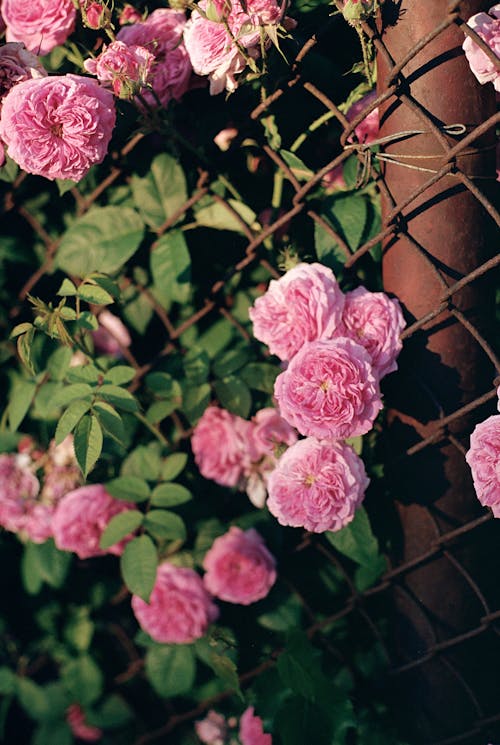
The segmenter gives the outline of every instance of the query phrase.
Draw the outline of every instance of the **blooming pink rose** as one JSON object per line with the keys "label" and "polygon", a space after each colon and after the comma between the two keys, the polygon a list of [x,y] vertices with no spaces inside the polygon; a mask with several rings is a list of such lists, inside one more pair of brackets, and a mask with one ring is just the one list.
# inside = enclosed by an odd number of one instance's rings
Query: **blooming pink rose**
{"label": "blooming pink rose", "polygon": [[68,493],[61,499],[56,508],[52,523],[53,534],[56,545],[60,550],[73,551],[82,559],[93,557],[102,556],[108,553],[119,555],[123,552],[124,546],[131,536],[124,539],[107,550],[100,549],[99,544],[101,537],[111,518],[120,513],[132,509],[132,505],[114,499],[101,484],[94,484],[78,488]]}
{"label": "blooming pink rose", "polygon": [[105,309],[99,314],[98,319],[99,325],[98,329],[92,332],[92,336],[96,352],[100,354],[106,354],[118,357],[123,357],[123,348],[128,348],[131,344],[131,338],[127,328],[120,319],[109,311]]}
{"label": "blooming pink rose", "polygon": [[98,85],[96,81],[76,75],[69,74],[64,76],[53,76],[23,81],[13,87],[4,100],[0,122],[0,137],[8,147],[8,154],[19,166],[29,173],[43,176],[51,180],[58,178],[79,181],[93,165],[102,161],[105,157],[115,122],[115,112],[112,94]]}
{"label": "blooming pink rose", "polygon": [[76,13],[72,0],[3,0],[1,10],[7,28],[6,33],[7,42],[14,41],[23,42],[30,51],[40,55],[45,55],[58,45],[63,44],[74,29]]}
{"label": "blooming pink rose", "polygon": [[[492,82],[496,91],[500,91],[500,72],[493,62],[471,38],[467,36],[462,45],[472,72],[481,84]],[[500,58],[500,4],[495,4],[487,13],[481,12],[468,19],[467,23],[486,43],[495,53]]]}
{"label": "blooming pink rose", "polygon": [[303,527],[307,530],[319,533],[326,531],[338,531],[352,520],[356,510],[362,501],[369,482],[362,461],[351,447],[345,443],[320,440],[311,437],[299,441],[288,449],[280,459],[268,482],[269,497],[267,504],[269,510],[278,520],[280,524],[295,527]]}
{"label": "blooming pink rose", "polygon": [[384,292],[371,293],[362,286],[345,294],[345,304],[341,323],[336,332],[336,336],[344,336],[352,339],[364,347],[370,355],[373,367],[380,379],[397,368],[396,360],[402,347],[400,335],[406,324],[398,300],[389,298]]}
{"label": "blooming pink rose", "polygon": [[13,86],[25,80],[33,78],[45,77],[47,73],[36,56],[26,49],[24,44],[16,42],[9,42],[0,47],[0,103]]}
{"label": "blooming pink rose", "polygon": [[79,704],[71,704],[66,711],[66,720],[75,738],[76,738],[85,742],[98,742],[102,737],[103,733],[100,728],[87,724],[84,712]]}
{"label": "blooming pink rose", "polygon": [[209,626],[218,616],[218,608],[212,601],[200,577],[193,569],[174,566],[166,561],[158,567],[155,584],[148,604],[137,595],[132,596],[132,609],[141,627],[156,641],[163,643],[190,643],[203,636]]}
{"label": "blooming pink rose", "polygon": [[111,87],[115,95],[121,98],[131,98],[147,84],[150,74],[154,55],[143,47],[132,44],[128,45],[120,41],[115,41],[105,48],[96,59],[87,59],[84,63],[85,70],[91,74],[95,75],[103,85]]}
{"label": "blooming pink rose", "polygon": [[195,722],[195,730],[197,735],[201,742],[207,745],[225,745],[228,732],[226,721],[223,715],[219,714],[213,710],[209,710],[206,718]]}
{"label": "blooming pink rose", "polygon": [[255,301],[253,307],[249,309],[249,316],[253,323],[253,335],[268,346],[271,352],[283,360],[290,360],[301,348],[305,342],[323,338],[330,338],[340,322],[344,305],[344,296],[340,289],[331,269],[317,263],[307,264],[301,262],[278,280],[271,280],[267,292]]}
{"label": "blooming pink rose", "polygon": [[376,417],[382,406],[378,379],[373,371],[370,357],[365,348],[348,338],[341,337],[333,340],[321,339],[304,345],[301,350],[291,361],[287,369],[276,378],[274,392],[282,417],[302,434],[329,439],[346,438],[364,434],[370,430]]}
{"label": "blooming pink rose", "polygon": [[262,538],[255,529],[244,531],[234,525],[229,531],[215,540],[204,558],[203,567],[206,571],[203,580],[208,591],[216,597],[227,602],[249,605],[267,596],[276,579],[275,560],[266,547]]}
{"label": "blooming pink rose", "polygon": [[272,745],[272,735],[264,733],[262,719],[254,714],[254,707],[248,707],[241,717],[240,722],[239,735],[242,745]]}
{"label": "blooming pink rose", "polygon": [[121,26],[136,23],[142,21],[142,15],[137,9],[130,5],[126,4],[120,14],[119,19],[119,23]]}
{"label": "blooming pink rose", "polygon": [[154,63],[152,68],[150,81],[154,92],[145,91],[141,94],[144,100],[152,107],[157,108],[159,103],[165,107],[172,98],[178,101],[189,88],[192,71],[190,60],[182,40],[182,36],[186,20],[184,12],[171,9],[160,8],[152,12],[145,21],[136,23],[122,28],[117,35],[117,40],[121,41],[128,45],[137,45],[145,48],[154,55]]}
{"label": "blooming pink rose", "polygon": [[30,468],[31,460],[29,455],[3,454],[0,457],[0,523],[6,530],[17,533],[25,528],[27,520],[27,516],[33,508],[40,491],[40,483]]}
{"label": "blooming pink rose", "polygon": [[205,411],[195,427],[191,440],[191,444],[196,463],[201,473],[205,478],[213,480],[224,486],[237,486],[249,461],[247,442],[250,436],[250,423],[231,413],[215,406],[209,406]]}
{"label": "blooming pink rose", "polygon": [[467,462],[471,468],[476,495],[482,505],[490,507],[495,517],[500,517],[500,415],[493,415],[476,426],[470,438],[470,448],[466,455]]}
{"label": "blooming pink rose", "polygon": [[[363,144],[370,144],[379,137],[379,111],[378,107],[374,109],[356,126],[354,131],[358,141]],[[374,90],[365,95],[351,106],[346,113],[346,117],[350,123],[365,109],[369,107],[376,98],[378,93]],[[352,142],[352,136],[350,136],[347,141]]]}

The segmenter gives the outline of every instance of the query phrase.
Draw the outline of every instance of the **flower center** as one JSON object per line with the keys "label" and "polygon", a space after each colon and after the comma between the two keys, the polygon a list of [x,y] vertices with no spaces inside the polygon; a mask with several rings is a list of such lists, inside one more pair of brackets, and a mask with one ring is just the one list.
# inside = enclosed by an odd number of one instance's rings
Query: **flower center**
{"label": "flower center", "polygon": [[315,482],[316,478],[314,474],[311,473],[307,475],[304,480],[304,485],[307,486],[312,486]]}
{"label": "flower center", "polygon": [[329,386],[329,381],[327,380],[323,380],[320,384],[320,388],[325,392],[328,390]]}
{"label": "flower center", "polygon": [[60,123],[54,123],[50,128],[51,133],[55,136],[61,138],[62,138],[63,132],[63,125]]}

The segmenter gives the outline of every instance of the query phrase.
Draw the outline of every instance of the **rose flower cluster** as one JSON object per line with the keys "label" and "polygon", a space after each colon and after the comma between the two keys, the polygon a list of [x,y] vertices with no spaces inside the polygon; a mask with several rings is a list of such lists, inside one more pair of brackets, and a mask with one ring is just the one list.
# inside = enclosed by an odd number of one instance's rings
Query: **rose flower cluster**
{"label": "rose flower cluster", "polygon": [[[476,426],[470,438],[470,448],[466,455],[467,462],[471,469],[475,491],[478,499],[482,505],[491,508],[494,517],[500,517],[500,414],[491,416]],[[500,387],[498,393],[499,398],[498,409],[500,413]]]}

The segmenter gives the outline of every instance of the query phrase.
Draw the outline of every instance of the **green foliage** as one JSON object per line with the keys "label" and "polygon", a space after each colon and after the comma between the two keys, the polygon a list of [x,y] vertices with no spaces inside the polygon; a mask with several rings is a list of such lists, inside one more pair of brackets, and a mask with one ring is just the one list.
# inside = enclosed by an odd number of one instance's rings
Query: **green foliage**
{"label": "green foliage", "polygon": [[130,592],[137,595],[147,602],[153,588],[156,576],[156,572],[158,561],[157,552],[153,543],[150,537],[146,535],[141,535],[128,542],[121,557],[120,565],[123,578]]}
{"label": "green foliage", "polygon": [[148,649],[145,660],[145,669],[147,677],[156,692],[162,697],[169,697],[187,693],[193,687],[196,671],[196,665],[194,652],[191,646],[185,645],[165,645],[161,646],[155,645]]}

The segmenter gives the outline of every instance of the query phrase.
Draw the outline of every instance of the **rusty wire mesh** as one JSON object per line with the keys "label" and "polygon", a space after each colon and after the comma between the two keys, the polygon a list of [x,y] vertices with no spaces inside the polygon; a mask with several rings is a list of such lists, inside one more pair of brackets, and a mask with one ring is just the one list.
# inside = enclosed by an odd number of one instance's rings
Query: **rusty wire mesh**
{"label": "rusty wire mesh", "polygon": [[[451,3],[442,23],[415,45],[402,59],[393,61],[374,21],[361,26],[391,70],[389,83],[369,106],[350,123],[335,103],[302,73],[302,62],[311,50],[332,31],[329,25],[306,41],[291,64],[288,77],[250,113],[254,121],[267,114],[279,100],[293,95],[294,89],[302,89],[333,115],[343,129],[340,152],[302,184],[277,152],[263,144],[260,155],[278,167],[295,192],[288,206],[271,224],[257,231],[250,227],[224,197],[210,191],[208,170],[200,164],[197,188],[187,202],[156,231],[159,237],[208,193],[238,221],[247,242],[239,260],[217,279],[197,311],[176,324],[146,288],[136,285],[136,291],[145,295],[163,327],[166,341],[153,359],[141,364],[128,348],[122,347],[123,355],[136,370],[135,387],[157,361],[177,348],[181,335],[200,319],[224,316],[247,341],[250,336],[233,315],[224,290],[234,275],[260,264],[274,277],[280,276],[263,247],[264,240],[303,213],[329,233],[346,254],[345,269],[350,270],[375,246],[407,231],[404,216],[415,200],[443,178],[451,176],[474,196],[494,224],[500,227],[500,215],[486,192],[486,182],[476,182],[461,170],[456,158],[500,122],[499,113],[492,116],[451,144],[428,111],[410,95],[403,69],[413,57],[452,25],[473,38],[490,58],[500,65],[493,53],[465,23],[460,14],[460,1]],[[342,573],[347,589],[329,615],[318,621],[306,598],[300,595],[309,623],[307,633],[333,654],[345,657],[346,651],[333,646],[324,631],[341,619],[355,619],[361,630],[379,643],[387,662],[386,679],[404,686],[405,674],[436,660],[454,677],[475,713],[468,728],[433,740],[433,745],[471,744],[500,739],[500,702],[495,711],[484,705],[472,682],[456,667],[451,653],[481,637],[489,639],[493,656],[497,653],[500,634],[500,604],[492,605],[481,589],[481,581],[474,577],[460,557],[460,548],[474,536],[479,536],[493,522],[491,512],[485,509],[474,519],[443,530],[430,507],[423,507],[434,521],[436,535],[430,544],[408,561],[392,563],[376,585],[361,593],[354,587],[351,570],[339,554],[308,533],[295,551],[318,552]],[[373,108],[395,99],[415,113],[425,130],[432,133],[439,151],[440,167],[431,169],[421,186],[400,203],[395,203],[368,147],[351,141],[356,127]],[[491,363],[491,386],[451,412],[436,403],[438,421],[432,431],[396,456],[407,461],[435,444],[449,443],[465,456],[470,428],[458,436],[449,427],[471,413],[484,411],[495,400],[500,362],[490,343],[453,301],[459,291],[499,268],[500,252],[476,266],[471,272],[452,281],[445,277],[433,256],[416,244],[413,249],[420,252],[439,277],[442,289],[438,303],[425,315],[412,320],[401,336],[406,340],[421,334],[425,326],[443,314],[450,314],[474,339]],[[380,191],[392,204],[377,235],[352,252],[342,237],[311,208],[306,198],[330,170],[342,164],[354,151]],[[476,607],[476,623],[454,635],[434,632],[434,620],[406,585],[407,578],[424,566],[430,565],[438,559],[446,560],[463,580],[465,590]],[[407,659],[399,657],[388,640],[387,628],[380,628],[381,606],[385,615],[398,592],[415,605],[430,631],[425,646]],[[6,197],[5,208],[21,216],[45,245],[45,257],[40,267],[27,279],[19,295],[19,304],[11,310],[12,318],[19,314],[24,300],[51,268],[59,245],[18,198],[18,188],[27,175],[21,174]],[[71,189],[79,216],[84,214],[109,186],[128,179],[127,157],[145,135],[138,133],[121,151],[113,154],[114,163],[105,179],[85,198],[76,185]],[[231,694],[226,692],[198,704],[194,709],[172,712],[164,726],[139,738],[138,745],[161,740],[180,725],[193,719]],[[280,651],[276,649],[265,661],[241,674],[241,684],[247,684],[273,665]],[[187,438],[190,433],[175,412],[176,424]],[[122,678],[134,673],[134,659]]]}

